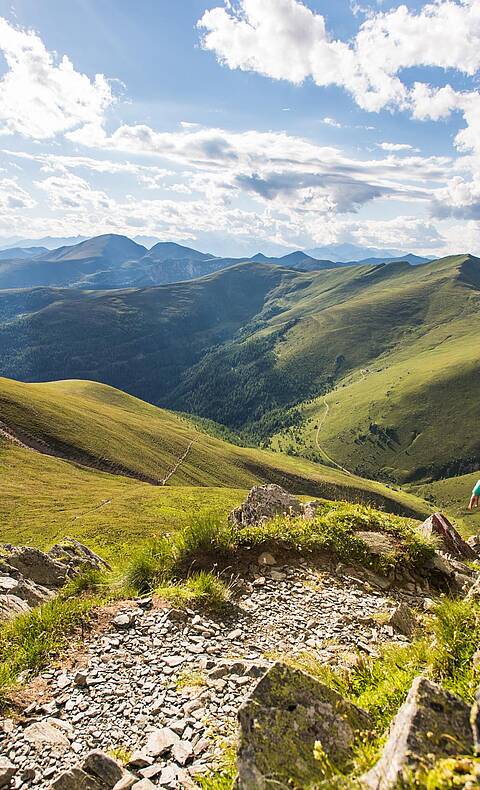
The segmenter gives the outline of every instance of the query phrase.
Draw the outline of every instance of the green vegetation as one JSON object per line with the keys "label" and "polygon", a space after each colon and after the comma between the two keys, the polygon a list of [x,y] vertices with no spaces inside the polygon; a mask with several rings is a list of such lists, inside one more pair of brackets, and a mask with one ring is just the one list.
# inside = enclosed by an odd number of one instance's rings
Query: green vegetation
{"label": "green vegetation", "polygon": [[[402,263],[353,266],[314,272],[299,272],[267,264],[247,263],[230,267],[202,279],[155,288],[104,292],[42,289],[0,292],[0,362],[7,375],[32,380],[80,376],[122,387],[151,402],[199,415],[253,440],[266,442],[271,438],[274,447],[315,460],[328,457],[360,475],[401,483],[460,474],[478,457],[478,439],[470,427],[478,422],[479,369],[471,349],[477,347],[480,330],[479,305],[480,261],[470,255],[457,255],[415,267]],[[159,466],[152,462],[148,474],[158,474]],[[325,421],[325,394],[330,410]]]}
{"label": "green vegetation", "polygon": [[101,602],[102,598],[89,596],[79,597],[68,597],[66,593],[27,613],[19,616],[0,627],[0,704],[4,703],[4,694],[16,681],[20,673],[25,671],[36,672],[52,660],[69,642],[73,634],[88,624],[89,612]]}
{"label": "green vegetation", "polygon": [[[337,470],[254,448],[238,447],[202,432],[184,418],[157,408],[105,385],[76,381],[26,385],[0,378],[1,419],[29,443],[63,453],[63,459],[20,448],[0,438],[0,474],[2,478],[2,496],[0,502],[0,541],[32,544],[44,549],[67,534],[76,537],[109,558],[116,558],[147,538],[176,531],[189,523],[195,513],[208,511],[222,518],[245,497],[246,490],[257,483],[276,482],[299,494],[371,503],[392,511],[421,518],[429,512],[426,503],[411,494],[393,491],[381,484],[347,475]],[[190,445],[190,451],[164,487],[151,485],[137,478],[161,479],[171,472]]]}
{"label": "green vegetation", "polygon": [[[241,562],[243,553],[270,546],[287,552],[307,555],[327,553],[347,562],[354,562],[385,574],[397,566],[414,568],[423,564],[434,552],[433,544],[416,532],[407,520],[363,506],[325,501],[314,519],[306,521],[301,518],[278,517],[255,527],[235,529],[222,520],[208,514],[193,519],[186,527],[167,538],[161,538],[146,544],[137,551],[126,566],[124,581],[126,588],[142,595],[156,589],[157,593],[179,605],[196,603],[204,603],[211,606],[224,606],[230,599],[230,589],[218,575],[222,568]],[[361,537],[365,532],[382,533],[393,538],[386,551],[372,552],[367,542]],[[217,569],[217,575],[212,574],[211,569]]]}

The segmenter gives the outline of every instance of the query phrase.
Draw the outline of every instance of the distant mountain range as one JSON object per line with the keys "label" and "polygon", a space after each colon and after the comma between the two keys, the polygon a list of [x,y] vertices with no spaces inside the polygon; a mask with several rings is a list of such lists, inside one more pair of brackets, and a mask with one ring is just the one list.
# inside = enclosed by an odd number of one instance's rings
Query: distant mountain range
{"label": "distant mountain range", "polygon": [[[382,257],[356,258],[349,257],[345,260],[335,260],[325,257],[315,257],[303,251],[295,251],[280,257],[269,257],[259,253],[249,258],[219,257],[171,242],[159,242],[149,249],[125,236],[113,234],[105,234],[70,245],[62,245],[55,249],[47,249],[45,245],[19,246],[0,251],[0,289],[40,287],[63,287],[93,290],[105,290],[136,287],[141,288],[195,279],[234,265],[248,262],[278,265],[285,268],[308,272],[335,268],[360,262],[364,263],[395,262],[401,260],[416,265],[430,260],[410,254],[390,255]],[[368,248],[358,248],[353,245],[331,245],[329,249],[338,256],[357,251],[373,251]]]}

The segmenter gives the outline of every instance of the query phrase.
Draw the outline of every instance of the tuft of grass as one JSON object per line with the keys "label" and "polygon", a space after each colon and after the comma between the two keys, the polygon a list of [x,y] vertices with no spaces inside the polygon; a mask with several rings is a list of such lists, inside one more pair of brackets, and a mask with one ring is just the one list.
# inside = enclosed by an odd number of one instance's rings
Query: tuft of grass
{"label": "tuft of grass", "polygon": [[199,788],[203,790],[232,790],[237,771],[236,760],[236,750],[232,744],[226,744],[223,749],[221,764],[218,770],[201,777],[197,780]]}
{"label": "tuft of grass", "polygon": [[222,608],[227,605],[231,598],[231,592],[229,586],[220,578],[211,572],[199,571],[182,582],[172,583],[158,587],[156,591],[159,596],[169,601],[175,606],[179,607],[190,606],[195,604],[213,608]]}
{"label": "tuft of grass", "polygon": [[67,644],[73,633],[79,628],[87,624],[89,619],[89,612],[101,602],[98,597],[68,598],[58,597],[8,622],[0,627],[0,703],[4,701],[7,689],[15,684],[20,673],[27,671],[32,672],[38,671],[51,661]]}
{"label": "tuft of grass", "polygon": [[124,585],[138,594],[145,594],[151,591],[162,581],[168,580],[172,574],[176,559],[176,543],[174,538],[161,537],[148,542],[136,552],[128,564],[124,578]]}
{"label": "tuft of grass", "polygon": [[131,759],[132,753],[131,749],[127,747],[122,745],[118,745],[110,749],[108,753],[112,758],[118,762],[123,766],[127,765]]}
{"label": "tuft of grass", "polygon": [[107,590],[110,585],[110,578],[108,573],[94,568],[88,568],[74,577],[62,588],[61,595],[64,598],[79,596],[85,593],[97,593],[103,590]]}
{"label": "tuft of grass", "polygon": [[207,685],[205,675],[199,671],[185,670],[179,674],[176,684],[176,690],[179,691],[185,688],[200,688]]}
{"label": "tuft of grass", "polygon": [[224,555],[234,548],[234,537],[232,528],[225,521],[212,514],[206,513],[193,518],[177,538],[178,554],[178,563],[184,565],[194,561],[203,556],[220,556]]}
{"label": "tuft of grass", "polygon": [[434,611],[433,625],[434,645],[432,664],[432,670],[436,678],[452,691],[468,701],[473,701],[474,693],[478,683],[478,676],[472,664],[472,659],[480,643],[480,605],[475,601],[463,599],[445,599]]}

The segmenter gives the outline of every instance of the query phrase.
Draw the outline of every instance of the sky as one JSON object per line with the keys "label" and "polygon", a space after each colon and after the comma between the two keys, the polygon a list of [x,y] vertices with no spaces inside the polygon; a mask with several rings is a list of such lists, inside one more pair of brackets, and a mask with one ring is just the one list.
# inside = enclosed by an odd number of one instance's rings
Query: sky
{"label": "sky", "polygon": [[434,255],[458,252],[480,253],[480,0],[436,0],[431,3],[345,0],[71,0],[0,0],[0,245],[18,239],[119,233],[142,239],[178,241],[218,255],[271,254],[341,242]]}

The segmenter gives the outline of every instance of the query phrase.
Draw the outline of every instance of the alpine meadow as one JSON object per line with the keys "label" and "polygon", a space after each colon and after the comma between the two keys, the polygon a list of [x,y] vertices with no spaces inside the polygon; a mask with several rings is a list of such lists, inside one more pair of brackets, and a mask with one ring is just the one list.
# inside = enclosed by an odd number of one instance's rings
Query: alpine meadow
{"label": "alpine meadow", "polygon": [[470,790],[480,786],[480,429],[480,0],[385,0],[360,6],[345,0],[144,0],[0,1],[0,790]]}

